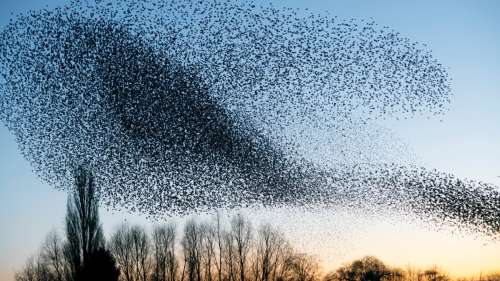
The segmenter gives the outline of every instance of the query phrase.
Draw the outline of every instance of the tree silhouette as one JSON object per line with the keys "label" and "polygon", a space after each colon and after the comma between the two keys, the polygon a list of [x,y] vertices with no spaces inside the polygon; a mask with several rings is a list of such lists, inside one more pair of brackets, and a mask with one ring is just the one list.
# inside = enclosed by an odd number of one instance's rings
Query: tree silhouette
{"label": "tree silhouette", "polygon": [[213,281],[213,273],[214,265],[216,262],[215,254],[216,248],[215,244],[216,242],[216,226],[212,224],[208,223],[203,223],[201,226],[201,230],[203,234],[202,237],[202,258],[204,273],[204,280],[209,281]]}
{"label": "tree silhouette", "polygon": [[154,275],[152,279],[155,281],[175,281],[177,273],[178,266],[178,262],[175,256],[175,242],[176,236],[175,229],[175,225],[169,224],[155,227],[153,231],[153,241],[154,263]]}
{"label": "tree silhouette", "polygon": [[56,232],[52,230],[47,236],[44,244],[42,248],[41,256],[45,262],[51,275],[51,280],[58,281],[63,281],[67,279],[68,273],[68,268],[64,254],[64,243]]}
{"label": "tree silhouette", "polygon": [[424,271],[423,274],[423,275],[427,281],[448,281],[449,279],[447,276],[442,273],[435,267]]}
{"label": "tree silhouette", "polygon": [[[189,281],[201,281],[201,265],[202,246],[203,232],[201,227],[196,221],[192,220],[186,223],[184,230],[184,236],[181,243],[183,249],[185,265],[186,274]],[[184,270],[183,273],[184,276]]]}
{"label": "tree silhouette", "polygon": [[240,281],[245,281],[247,257],[249,253],[252,240],[252,228],[249,221],[239,214],[233,218],[231,222],[231,233],[234,238],[236,249],[236,255],[238,262],[239,269]]}
{"label": "tree silhouette", "polygon": [[216,262],[217,269],[218,281],[222,281],[223,253],[223,232],[221,224],[221,216],[219,212],[216,213],[216,214],[214,226],[215,228],[215,234],[217,241],[217,251],[218,249],[217,258],[217,264]]}
{"label": "tree silhouette", "polygon": [[[370,256],[358,259],[320,277],[320,262],[312,256],[296,251],[278,228],[268,224],[259,225],[254,232],[249,220],[240,215],[235,216],[226,223],[221,223],[221,218],[218,214],[213,220],[205,221],[190,220],[184,225],[182,237],[177,237],[177,231],[174,224],[166,224],[154,227],[150,236],[143,226],[122,224],[110,237],[108,250],[102,246],[89,248],[83,262],[83,248],[75,248],[71,241],[83,241],[82,237],[68,235],[65,241],[54,232],[49,233],[38,254],[28,260],[24,268],[15,275],[16,281],[200,281],[278,281],[451,281],[448,276],[435,268],[424,270],[409,268],[403,271],[386,265],[378,259]],[[99,237],[98,244],[105,245],[98,223],[90,223],[91,227],[83,228],[94,231],[94,237]],[[94,198],[90,206],[96,206],[96,196],[90,195],[80,196],[83,192],[77,188],[69,198]],[[480,281],[500,281],[500,275],[480,276]],[[76,256],[67,253],[80,253],[79,271],[74,272]],[[71,205],[72,215],[78,217],[82,211]],[[79,183],[85,182],[84,187],[88,189],[92,180],[79,179]],[[98,222],[97,212],[89,212],[94,214],[93,222]],[[479,279],[460,279],[456,281],[475,281]],[[89,206],[84,199],[82,206]],[[76,204],[72,201],[67,205]]]}
{"label": "tree silhouette", "polygon": [[151,249],[148,235],[142,227],[138,226],[130,226],[126,224],[122,224],[115,232],[112,236],[110,242],[110,248],[123,274],[123,281],[147,281],[151,273],[152,265]]}
{"label": "tree silhouette", "polygon": [[73,191],[69,196],[67,204],[66,225],[66,229],[67,247],[65,247],[65,252],[70,264],[71,276],[72,280],[79,281],[80,272],[84,269],[90,258],[96,250],[104,246],[104,239],[101,226],[99,221],[98,206],[98,198],[97,189],[94,183],[94,179],[91,172],[81,167],[77,169],[75,177],[75,186]]}
{"label": "tree silhouette", "polygon": [[391,271],[384,263],[375,257],[368,256],[358,260],[354,260],[351,264],[342,267],[337,270],[338,280],[341,281],[379,281],[387,279],[392,276]]}
{"label": "tree silhouette", "polygon": [[87,262],[79,274],[78,279],[86,281],[117,281],[119,276],[119,271],[116,267],[116,263],[111,253],[107,250],[103,248],[99,248],[89,254]]}

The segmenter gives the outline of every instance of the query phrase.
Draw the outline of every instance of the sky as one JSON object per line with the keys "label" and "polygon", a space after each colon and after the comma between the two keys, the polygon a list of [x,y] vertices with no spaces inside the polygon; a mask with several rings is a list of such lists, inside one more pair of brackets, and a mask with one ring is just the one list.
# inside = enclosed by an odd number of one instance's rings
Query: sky
{"label": "sky", "polygon": [[[327,12],[341,18],[372,19],[381,26],[389,26],[412,40],[427,44],[437,59],[448,68],[452,81],[452,100],[447,114],[438,118],[414,118],[407,120],[386,120],[384,125],[391,129],[410,146],[426,167],[439,169],[464,177],[500,185],[500,56],[500,1],[369,1],[289,0],[285,2],[273,0],[275,6],[307,8],[314,12]],[[390,263],[400,266],[411,264],[418,266],[440,265],[444,270],[457,275],[467,275],[500,269],[500,242],[488,241],[465,234],[452,233],[448,230],[437,231],[415,222],[409,222],[390,215],[355,216],[344,210],[326,210],[320,214],[305,214],[299,218],[291,217],[289,210],[276,210],[273,214],[263,211],[252,217],[256,224],[265,221],[279,223],[292,241],[316,255],[323,261],[326,270],[363,255],[375,255]],[[13,274],[38,247],[46,234],[53,229],[62,231],[65,209],[66,194],[51,188],[34,174],[28,162],[22,157],[12,134],[1,124],[0,129],[0,236],[0,280],[13,280]],[[62,0],[1,0],[0,5],[0,26],[4,26],[14,14],[46,6],[53,7],[66,2]],[[140,215],[101,210],[102,218],[106,233],[111,232],[115,226],[124,220],[145,225],[151,224]]]}

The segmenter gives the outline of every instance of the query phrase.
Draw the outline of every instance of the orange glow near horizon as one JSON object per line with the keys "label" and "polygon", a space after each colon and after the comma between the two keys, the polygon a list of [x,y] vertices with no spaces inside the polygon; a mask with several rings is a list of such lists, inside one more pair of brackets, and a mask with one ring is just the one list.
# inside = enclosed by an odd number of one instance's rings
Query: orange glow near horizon
{"label": "orange glow near horizon", "polygon": [[[459,278],[475,277],[495,273],[500,273],[500,241],[492,239],[459,233],[452,233],[448,231],[434,231],[419,227],[407,225],[392,225],[382,222],[369,229],[368,234],[358,239],[356,248],[341,259],[329,258],[322,258],[324,271],[327,272],[351,261],[366,256],[374,256],[380,259],[389,266],[405,269],[409,267],[419,269],[425,269],[436,267],[452,277]],[[320,252],[319,257],[329,257],[327,253]]]}
{"label": "orange glow near horizon", "polygon": [[[463,278],[483,276],[494,273],[500,273],[500,239],[486,238],[451,230],[443,225],[443,230],[438,231],[431,227],[413,222],[398,219],[386,214],[360,216],[351,210],[343,210],[312,212],[300,212],[288,209],[277,209],[265,211],[245,210],[236,211],[248,217],[256,228],[261,223],[269,222],[279,227],[296,247],[300,251],[316,256],[321,263],[323,273],[331,272],[343,265],[365,256],[375,256],[389,266],[404,269],[411,268],[424,270],[429,268],[436,267],[453,278]],[[119,212],[114,214],[104,211],[103,222],[107,236],[126,216],[128,223],[151,226],[143,217],[123,214]],[[0,280],[14,280],[14,269],[0,265]],[[178,229],[182,229],[182,223],[187,218],[177,218]],[[199,220],[209,220],[211,216],[200,216]],[[336,216],[336,220],[326,219],[330,216]]]}

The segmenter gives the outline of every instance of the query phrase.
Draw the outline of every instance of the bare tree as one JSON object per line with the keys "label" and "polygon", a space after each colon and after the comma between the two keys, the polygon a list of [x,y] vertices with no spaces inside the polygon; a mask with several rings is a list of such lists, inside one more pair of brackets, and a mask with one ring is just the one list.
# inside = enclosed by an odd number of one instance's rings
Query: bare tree
{"label": "bare tree", "polygon": [[286,240],[283,234],[276,228],[267,223],[258,227],[257,236],[254,245],[254,249],[252,257],[253,278],[257,281],[263,281],[286,280],[289,268],[289,264],[287,264],[293,254],[293,250]]}
{"label": "bare tree", "polygon": [[236,281],[236,265],[235,267],[236,260],[235,255],[236,257],[235,251],[236,247],[234,238],[231,232],[223,232],[222,237],[223,241],[224,249],[223,248],[224,263],[226,270],[226,276],[225,281]]}
{"label": "bare tree", "polygon": [[319,279],[319,271],[318,262],[313,259],[314,258],[305,254],[296,254],[288,258],[287,265],[290,274],[288,280],[293,281],[315,281]]}
{"label": "bare tree", "polygon": [[64,255],[63,246],[64,248],[63,242],[59,236],[54,230],[48,234],[44,243],[42,247],[42,251],[41,256],[45,262],[51,274],[51,279],[55,281],[61,281],[66,280],[69,273],[66,260]]}
{"label": "bare tree", "polygon": [[137,275],[136,280],[143,281],[147,281],[149,273],[151,268],[150,251],[150,244],[149,239],[144,229],[138,226],[134,226],[131,228],[132,244],[132,259],[136,267],[136,273]]}
{"label": "bare tree", "polygon": [[175,225],[172,224],[156,226],[153,231],[153,240],[154,262],[154,281],[175,281],[177,274],[178,264],[177,260],[175,256],[175,246],[176,230]]}
{"label": "bare tree", "polygon": [[41,255],[37,255],[39,256],[29,258],[25,266],[22,271],[15,273],[15,281],[50,281],[54,280],[51,274],[49,267]]}
{"label": "bare tree", "polygon": [[257,238],[254,257],[254,275],[257,280],[262,281],[267,281],[271,280],[272,274],[276,270],[273,268],[277,265],[277,261],[280,257],[278,256],[280,253],[284,239],[279,231],[268,224],[266,224],[259,227],[257,234]]}
{"label": "bare tree", "polygon": [[221,217],[219,212],[217,212],[215,219],[215,233],[217,241],[217,253],[218,259],[216,265],[217,269],[218,281],[222,281],[223,252],[224,248],[223,243],[223,232],[221,224]]}
{"label": "bare tree", "polygon": [[202,258],[204,270],[204,280],[209,281],[213,281],[212,277],[215,260],[216,227],[213,224],[205,223],[201,225],[202,234],[203,232],[202,239]]}
{"label": "bare tree", "polygon": [[104,246],[104,238],[102,232],[102,228],[99,221],[98,206],[98,198],[97,189],[94,183],[94,179],[92,173],[80,167],[76,172],[75,181],[75,187],[68,199],[67,207],[66,224],[67,247],[65,247],[65,253],[71,266],[71,276],[72,280],[76,280],[80,271],[81,271],[90,255],[98,249]]}
{"label": "bare tree", "polygon": [[134,266],[132,258],[132,248],[131,250],[132,241],[130,233],[130,228],[127,224],[123,224],[118,227],[111,237],[109,245],[112,252],[119,266],[121,273],[121,280],[128,281],[134,281]]}
{"label": "bare tree", "polygon": [[234,238],[236,249],[236,257],[238,261],[238,270],[240,277],[240,281],[245,281],[246,270],[247,264],[246,265],[248,255],[250,250],[252,239],[252,228],[250,222],[241,215],[239,214],[232,219],[231,224],[231,233]]}
{"label": "bare tree", "polygon": [[202,245],[203,234],[200,226],[195,220],[191,220],[186,223],[184,230],[184,236],[181,242],[184,254],[185,265],[187,272],[188,281],[198,281],[202,280],[201,275],[202,265],[201,263]]}
{"label": "bare tree", "polygon": [[122,275],[120,279],[127,281],[147,281],[149,277],[152,265],[150,251],[150,244],[149,239],[144,229],[138,226],[129,226],[125,224],[117,229],[112,236],[110,242],[110,248],[121,270]]}
{"label": "bare tree", "polygon": [[37,273],[37,265],[35,260],[32,256],[31,258],[29,258],[24,267],[22,271],[16,273],[15,276],[15,280],[18,281],[38,281],[39,279]]}

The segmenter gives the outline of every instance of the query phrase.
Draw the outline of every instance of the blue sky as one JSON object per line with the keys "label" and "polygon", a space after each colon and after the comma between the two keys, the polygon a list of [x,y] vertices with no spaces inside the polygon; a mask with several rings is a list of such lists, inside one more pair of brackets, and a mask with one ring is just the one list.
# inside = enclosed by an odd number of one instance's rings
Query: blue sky
{"label": "blue sky", "polygon": [[[306,8],[320,12],[328,11],[333,15],[343,18],[372,19],[380,25],[393,28],[412,40],[427,44],[437,59],[448,68],[452,81],[453,98],[447,114],[439,118],[416,118],[402,121],[388,120],[384,123],[408,143],[426,166],[454,173],[460,176],[500,184],[500,1],[369,1],[289,0],[285,2],[275,0],[273,5]],[[20,153],[12,135],[1,125],[0,130],[0,225],[7,226],[0,234],[0,279],[12,277],[12,268],[18,268],[38,246],[47,232],[62,225],[64,216],[66,195],[49,187],[38,179]],[[51,7],[67,1],[60,0],[3,0],[0,4],[0,25],[5,26],[12,14],[46,6]],[[122,220],[124,214],[103,212],[104,223],[111,226]],[[128,220],[144,221],[137,215]],[[264,3],[269,1],[259,0]],[[500,261],[500,256],[495,257]]]}

